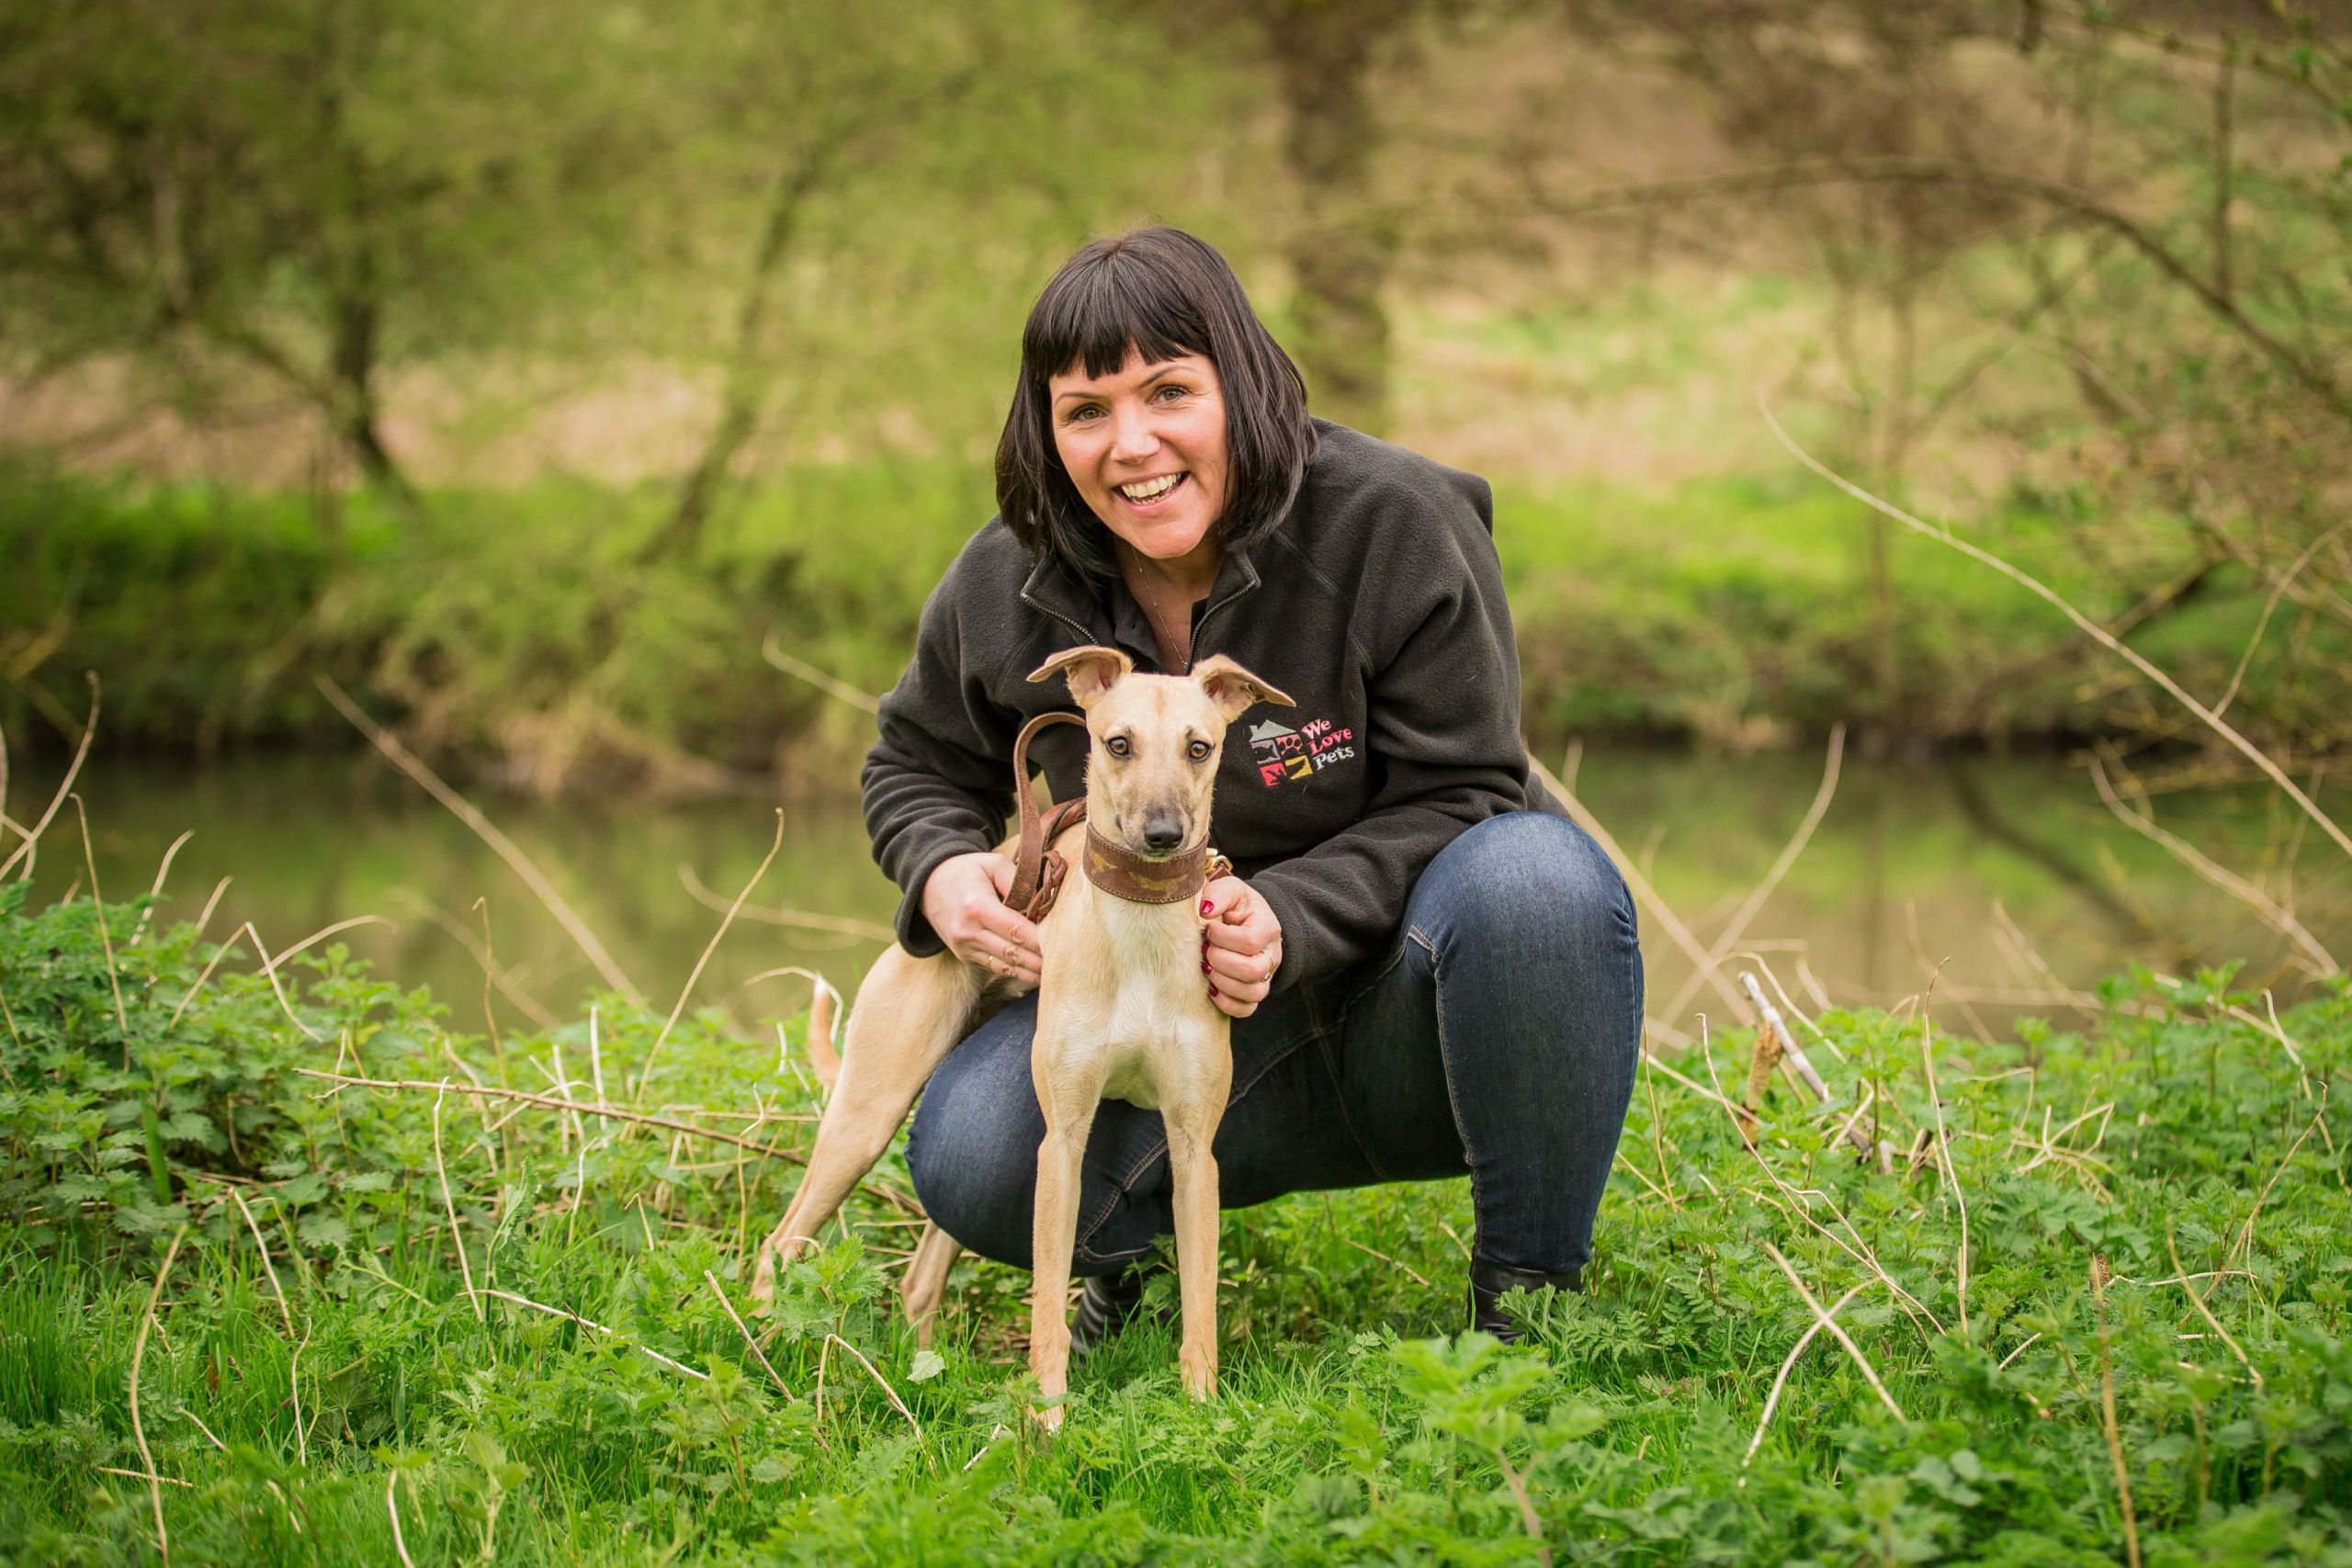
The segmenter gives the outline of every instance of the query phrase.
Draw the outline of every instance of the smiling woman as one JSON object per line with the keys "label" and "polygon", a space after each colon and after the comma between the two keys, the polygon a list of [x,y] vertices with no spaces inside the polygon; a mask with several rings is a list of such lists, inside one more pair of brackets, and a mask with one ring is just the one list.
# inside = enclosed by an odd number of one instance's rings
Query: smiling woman
{"label": "smiling woman", "polygon": [[1164,667],[1181,671],[1190,665],[1190,608],[1212,588],[1222,557],[1222,541],[1212,532],[1226,509],[1228,461],[1222,384],[1213,360],[1189,353],[1155,366],[1133,348],[1118,369],[1102,378],[1067,371],[1051,377],[1054,440],[1063,469],[1082,502],[1110,532],[1119,570],[1150,621]]}
{"label": "smiling woman", "polygon": [[[1000,515],[974,535],[925,606],[913,660],[881,706],[863,792],[876,859],[906,893],[896,927],[900,945],[1035,985],[1043,971],[1036,928],[1003,902],[1014,868],[1001,853],[1014,737],[1060,695],[1026,677],[1075,646],[1112,647],[1142,670],[1182,673],[1222,654],[1292,694],[1298,711],[1238,727],[1217,766],[1211,835],[1236,872],[1207,884],[1200,907],[1204,986],[1233,1023],[1232,1101],[1214,1140],[1222,1202],[1235,1208],[1292,1191],[1471,1174],[1478,1222],[1471,1300],[1478,1325],[1510,1335],[1503,1291],[1576,1286],[1627,1106],[1644,1008],[1633,906],[1616,869],[1530,777],[1519,730],[1519,671],[1483,480],[1308,414],[1305,385],[1214,248],[1179,231],[1156,227],[1092,243],[1062,266],[1032,309],[996,467]],[[937,1067],[917,1111],[908,1157],[925,1207],[951,1237],[988,1256],[1026,1267],[1042,1118],[1031,1080],[1034,994],[981,1021]],[[1159,1112],[1109,1102],[1092,1122],[1074,1269],[1089,1279],[1077,1328],[1081,1343],[1114,1329],[1140,1297],[1135,1265],[1170,1227],[1170,1177]],[[1032,749],[1057,800],[1084,794],[1085,730],[1045,729]]]}

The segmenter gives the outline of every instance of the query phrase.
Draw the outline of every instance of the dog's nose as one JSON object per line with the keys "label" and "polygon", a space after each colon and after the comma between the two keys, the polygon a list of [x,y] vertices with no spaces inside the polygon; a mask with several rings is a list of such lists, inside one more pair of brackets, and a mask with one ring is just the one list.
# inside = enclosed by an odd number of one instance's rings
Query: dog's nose
{"label": "dog's nose", "polygon": [[1183,840],[1182,824],[1180,818],[1170,815],[1151,817],[1146,820],[1142,839],[1147,852],[1156,855],[1165,855],[1182,847]]}

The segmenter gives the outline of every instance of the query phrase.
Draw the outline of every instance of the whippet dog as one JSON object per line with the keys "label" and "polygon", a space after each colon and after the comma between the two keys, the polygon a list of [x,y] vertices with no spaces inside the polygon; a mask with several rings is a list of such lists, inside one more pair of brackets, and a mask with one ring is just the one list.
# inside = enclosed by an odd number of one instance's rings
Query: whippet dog
{"label": "whippet dog", "polygon": [[[1199,890],[1225,863],[1207,844],[1214,781],[1227,725],[1260,701],[1295,706],[1288,696],[1223,655],[1202,660],[1187,676],[1141,675],[1119,650],[1090,645],[1058,653],[1028,677],[1035,682],[1063,675],[1090,736],[1082,822],[1068,802],[1039,829],[1022,761],[1030,730],[1016,750],[1016,784],[1030,840],[1011,900],[1019,908],[1043,880],[1050,904],[1037,912],[1043,957],[1032,1078],[1046,1130],[1039,1149],[1034,1229],[1030,1362],[1041,1393],[1038,1419],[1058,1427],[1070,1345],[1065,1316],[1084,1149],[1098,1103],[1106,1097],[1160,1111],[1167,1130],[1182,1323],[1180,1365],[1187,1392],[1205,1399],[1215,1389],[1218,1177],[1211,1145],[1231,1086],[1230,1019],[1211,1001],[1201,976]],[[775,1267],[812,1238],[886,1147],[939,1061],[986,1014],[1029,988],[944,953],[917,959],[895,944],[878,959],[859,990],[832,1091],[798,1192],[761,1247],[752,1294],[770,1300]],[[933,1225],[919,1245],[900,1291],[910,1316],[926,1334],[959,1247]],[[1083,869],[1061,881],[1050,863],[1036,876],[1046,841]]]}

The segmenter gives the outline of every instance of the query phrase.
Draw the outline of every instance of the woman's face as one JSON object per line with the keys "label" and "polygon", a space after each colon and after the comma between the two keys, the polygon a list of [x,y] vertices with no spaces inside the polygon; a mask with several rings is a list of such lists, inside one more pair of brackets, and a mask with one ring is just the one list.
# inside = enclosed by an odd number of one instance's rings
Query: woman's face
{"label": "woman's face", "polygon": [[1152,365],[1131,345],[1124,365],[1106,377],[1090,378],[1080,362],[1048,379],[1050,415],[1059,457],[1080,494],[1114,536],[1154,561],[1174,562],[1215,547],[1207,536],[1225,507],[1228,458],[1226,416],[1217,368],[1208,357],[1189,354]]}

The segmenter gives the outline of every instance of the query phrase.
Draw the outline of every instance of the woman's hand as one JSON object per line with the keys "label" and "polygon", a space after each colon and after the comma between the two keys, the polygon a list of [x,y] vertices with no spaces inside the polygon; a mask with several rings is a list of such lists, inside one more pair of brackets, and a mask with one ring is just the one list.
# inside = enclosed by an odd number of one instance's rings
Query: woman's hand
{"label": "woman's hand", "polygon": [[1282,960],[1281,924],[1270,907],[1240,879],[1228,875],[1211,882],[1203,891],[1201,912],[1207,922],[1203,931],[1203,968],[1215,1006],[1235,1019],[1250,1017],[1272,989],[1272,978]]}
{"label": "woman's hand", "polygon": [[986,851],[954,856],[935,867],[924,885],[922,910],[956,957],[1003,977],[1035,986],[1040,982],[1042,960],[1037,927],[1003,903],[1015,874],[1014,862],[1008,856]]}

